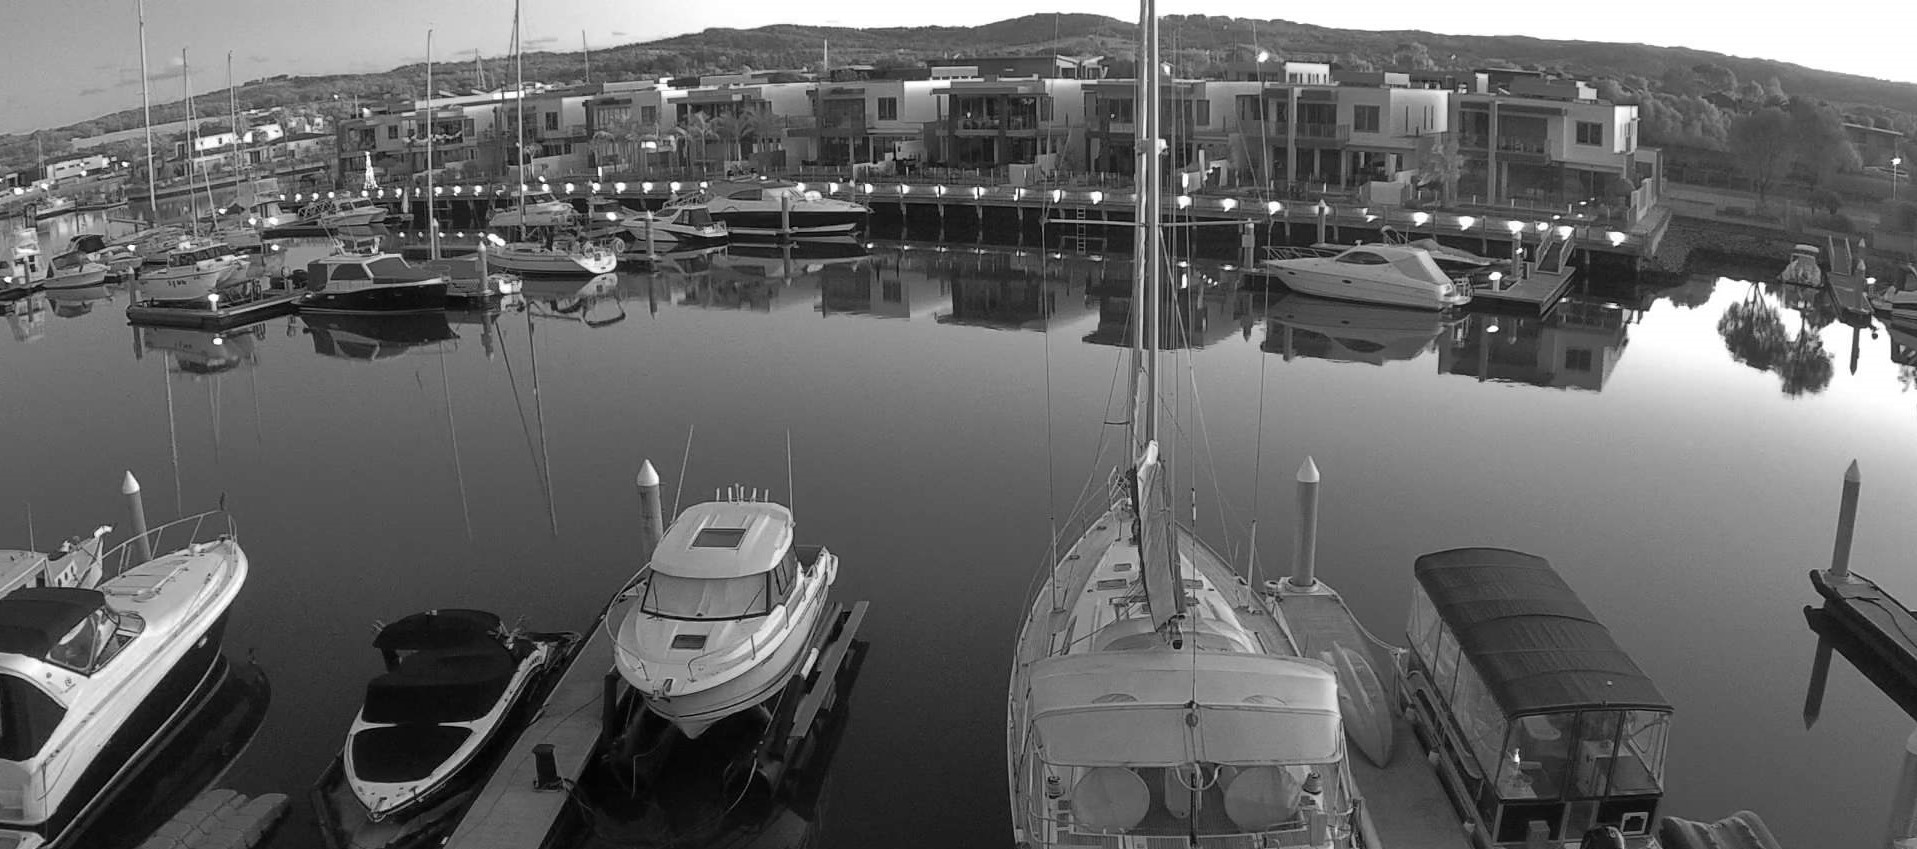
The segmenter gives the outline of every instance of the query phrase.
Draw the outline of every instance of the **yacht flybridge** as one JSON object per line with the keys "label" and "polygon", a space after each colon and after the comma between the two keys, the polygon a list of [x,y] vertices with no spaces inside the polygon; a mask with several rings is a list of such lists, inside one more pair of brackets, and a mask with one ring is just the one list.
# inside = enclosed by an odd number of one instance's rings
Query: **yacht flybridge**
{"label": "yacht flybridge", "polygon": [[[126,769],[196,700],[218,658],[227,612],[247,578],[248,562],[222,513],[212,512],[177,520],[104,554],[111,576],[96,586],[25,587],[0,598],[0,727],[8,732],[0,737],[0,826],[33,831],[53,843],[103,793],[120,781]],[[141,561],[132,552],[178,532],[193,540],[182,548]]]}
{"label": "yacht flybridge", "polygon": [[607,617],[607,627],[614,627],[614,661],[619,673],[644,697],[648,708],[694,739],[719,720],[758,706],[781,690],[802,661],[836,575],[837,557],[820,546],[795,546],[793,514],[783,505],[748,498],[735,490],[731,499],[694,505],[682,513],[664,534],[650,562],[620,594],[625,618]]}
{"label": "yacht flybridge", "polygon": [[[1134,298],[1130,464],[1113,482],[1111,502],[1056,561],[1030,607],[1018,637],[1008,699],[1007,764],[1015,842],[1024,847],[1128,847],[1160,844],[1193,847],[1313,846],[1338,848],[1359,846],[1358,792],[1347,763],[1337,673],[1325,662],[1303,656],[1290,624],[1190,528],[1174,520],[1167,467],[1158,442],[1158,369],[1165,258],[1161,250],[1160,74],[1141,74],[1138,129],[1139,173]],[[1144,0],[1141,19],[1140,69],[1158,69],[1157,22],[1152,0]]]}

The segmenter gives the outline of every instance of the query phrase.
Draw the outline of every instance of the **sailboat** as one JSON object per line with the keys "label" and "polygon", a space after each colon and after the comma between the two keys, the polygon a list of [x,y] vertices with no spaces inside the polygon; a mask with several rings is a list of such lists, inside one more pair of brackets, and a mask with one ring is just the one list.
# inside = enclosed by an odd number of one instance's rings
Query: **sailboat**
{"label": "sailboat", "polygon": [[[557,237],[539,241],[499,242],[497,249],[491,252],[491,263],[503,270],[522,275],[555,275],[593,276],[614,271],[618,263],[617,252],[607,247],[591,243],[581,238]],[[517,222],[524,226],[533,222],[527,210],[527,190],[524,171],[524,87],[519,3],[515,0],[513,40],[518,110],[516,125],[518,136],[514,151],[514,172],[520,183],[517,199]]]}
{"label": "sailboat", "polygon": [[1158,441],[1158,361],[1161,291],[1160,67],[1154,1],[1142,0],[1138,140],[1139,155],[1132,368],[1131,465],[1114,480],[1111,502],[1053,564],[1020,630],[1008,701],[1008,775],[1015,841],[1030,847],[1171,845],[1209,847],[1299,845],[1347,847],[1358,845],[1357,789],[1347,763],[1336,670],[1302,653],[1289,624],[1220,555],[1171,514],[1168,468]]}
{"label": "sailboat", "polygon": [[433,99],[437,91],[433,82],[432,33],[430,29],[427,34],[426,59],[427,76],[424,114],[421,122],[426,148],[425,184],[423,194],[426,205],[429,254],[423,268],[447,278],[447,298],[464,301],[483,300],[520,292],[522,281],[513,275],[492,272],[488,266],[486,246],[483,241],[475,253],[469,256],[449,258],[442,255],[439,224],[436,217],[435,162],[435,129]]}
{"label": "sailboat", "polygon": [[[139,292],[134,301],[193,302],[204,300],[222,285],[239,281],[249,262],[221,240],[198,236],[197,197],[189,190],[189,201],[193,208],[189,216],[196,233],[181,238],[167,253],[165,266],[145,273],[139,277]],[[187,147],[189,182],[196,143],[192,127],[193,110],[186,51],[182,50],[182,76],[185,87],[189,132]]]}

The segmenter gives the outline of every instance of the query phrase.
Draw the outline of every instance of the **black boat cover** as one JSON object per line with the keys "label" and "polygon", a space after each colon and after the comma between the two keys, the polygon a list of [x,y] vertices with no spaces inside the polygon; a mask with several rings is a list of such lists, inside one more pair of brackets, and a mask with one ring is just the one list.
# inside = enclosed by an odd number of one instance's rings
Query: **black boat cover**
{"label": "black boat cover", "polygon": [[472,642],[474,632],[482,635],[500,629],[501,621],[497,615],[484,611],[464,609],[441,609],[412,614],[385,626],[375,638],[374,645],[377,649],[397,651],[444,648],[466,645]]}
{"label": "black boat cover", "polygon": [[369,729],[357,733],[352,739],[354,770],[360,780],[385,783],[421,780],[429,776],[450,758],[472,733],[466,727],[427,725],[423,726],[388,726]]}
{"label": "black boat cover", "polygon": [[17,590],[0,599],[0,652],[29,656],[38,659],[44,659],[50,649],[76,625],[105,605],[103,594],[99,590],[76,588],[30,587]]}
{"label": "black boat cover", "polygon": [[1671,711],[1668,701],[1544,558],[1517,551],[1493,548],[1463,548],[1422,555],[1413,566],[1416,578],[1507,717],[1591,708]]}
{"label": "black boat cover", "polygon": [[461,645],[421,650],[401,660],[396,671],[379,676],[368,684],[362,716],[367,722],[421,725],[471,721],[485,715],[501,699],[517,667],[510,652],[495,638],[474,631],[471,641]]}

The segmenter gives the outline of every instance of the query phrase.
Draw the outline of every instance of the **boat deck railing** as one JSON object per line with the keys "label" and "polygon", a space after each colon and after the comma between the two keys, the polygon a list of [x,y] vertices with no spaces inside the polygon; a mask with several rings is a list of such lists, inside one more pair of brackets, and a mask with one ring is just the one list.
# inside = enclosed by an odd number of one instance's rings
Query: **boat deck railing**
{"label": "boat deck railing", "polygon": [[[100,559],[104,569],[103,579],[118,576],[133,567],[146,562],[145,553],[150,552],[156,557],[197,544],[227,539],[238,540],[237,521],[223,509],[213,509],[150,528],[144,535],[136,534],[103,554]],[[139,545],[144,540],[149,547]]]}

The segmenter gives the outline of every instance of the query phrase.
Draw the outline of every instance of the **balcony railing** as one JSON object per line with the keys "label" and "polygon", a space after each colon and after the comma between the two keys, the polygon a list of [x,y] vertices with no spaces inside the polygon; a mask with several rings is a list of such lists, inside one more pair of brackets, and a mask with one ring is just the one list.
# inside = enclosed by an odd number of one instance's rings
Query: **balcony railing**
{"label": "balcony railing", "polygon": [[1540,139],[1510,136],[1500,136],[1497,140],[1497,149],[1501,151],[1537,154],[1541,155],[1547,152],[1545,141]]}

